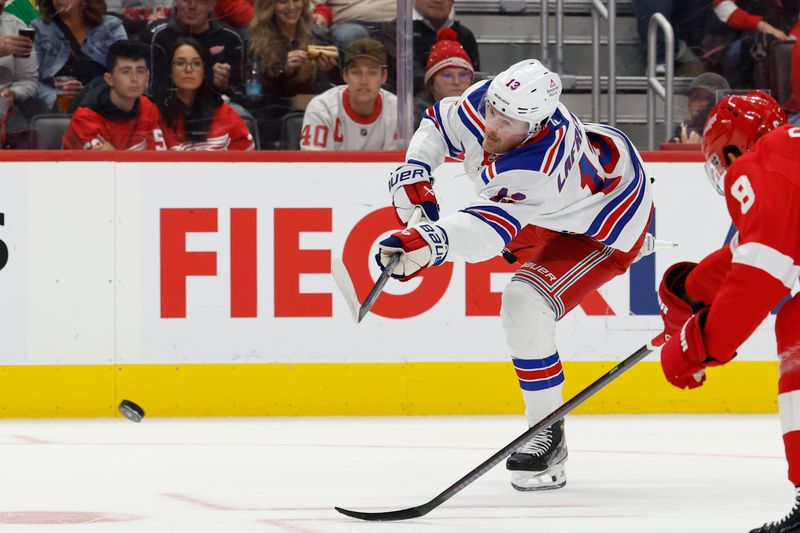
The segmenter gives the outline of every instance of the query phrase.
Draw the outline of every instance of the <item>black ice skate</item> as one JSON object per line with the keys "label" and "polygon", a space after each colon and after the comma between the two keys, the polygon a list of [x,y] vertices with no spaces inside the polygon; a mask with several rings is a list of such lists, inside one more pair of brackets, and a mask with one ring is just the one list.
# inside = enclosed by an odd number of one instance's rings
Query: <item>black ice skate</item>
{"label": "black ice skate", "polygon": [[541,432],[507,459],[506,468],[512,472],[511,483],[512,487],[518,490],[523,491],[554,490],[566,485],[566,475],[564,467],[568,454],[564,431],[564,421],[562,420]]}
{"label": "black ice skate", "polygon": [[749,533],[791,533],[800,532],[800,487],[795,488],[796,497],[794,505],[792,509],[787,516],[778,521],[765,524],[759,528],[753,530]]}

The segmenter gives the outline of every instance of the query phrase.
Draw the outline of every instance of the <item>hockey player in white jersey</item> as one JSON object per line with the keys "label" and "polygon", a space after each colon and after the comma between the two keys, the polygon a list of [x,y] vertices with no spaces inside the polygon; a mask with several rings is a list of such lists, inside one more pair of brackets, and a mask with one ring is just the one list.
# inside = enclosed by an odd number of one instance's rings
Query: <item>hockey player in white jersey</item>
{"label": "hockey player in white jersey", "polygon": [[[637,150],[620,130],[597,124],[582,124],[560,101],[561,79],[532,58],[515,64],[490,81],[476,82],[460,97],[445,98],[428,109],[407,150],[406,163],[391,174],[389,188],[399,221],[405,224],[418,205],[426,215],[423,221],[379,242],[378,262],[384,266],[395,253],[402,255],[392,275],[404,281],[446,261],[481,262],[500,254],[520,266],[502,294],[501,320],[525,402],[527,423],[533,425],[562,404],[564,375],[555,342],[555,323],[597,288],[628,269],[642,246],[652,211],[650,183]],[[547,490],[565,486],[567,450],[563,420],[536,436],[508,459],[507,468],[512,471],[512,486],[519,490]],[[479,198],[455,213],[440,219],[431,174],[447,157],[460,157]]]}
{"label": "hockey player in white jersey", "polygon": [[366,38],[352,41],[345,50],[343,75],[346,85],[334,87],[315,97],[310,101],[305,112],[300,139],[300,150],[398,150],[397,119],[397,100],[395,95],[381,88],[387,78],[387,57],[383,44],[373,39]]}

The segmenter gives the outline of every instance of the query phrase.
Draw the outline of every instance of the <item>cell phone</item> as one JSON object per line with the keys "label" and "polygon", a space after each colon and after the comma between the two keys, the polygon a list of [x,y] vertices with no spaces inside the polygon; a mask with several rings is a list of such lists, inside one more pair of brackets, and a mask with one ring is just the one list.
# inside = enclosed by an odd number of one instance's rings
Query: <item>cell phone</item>
{"label": "cell phone", "polygon": [[[31,28],[23,28],[18,31],[18,35],[29,38],[32,42],[34,39],[36,34],[36,30]],[[23,58],[30,57],[30,54],[22,55],[16,55],[15,53],[14,57]]]}

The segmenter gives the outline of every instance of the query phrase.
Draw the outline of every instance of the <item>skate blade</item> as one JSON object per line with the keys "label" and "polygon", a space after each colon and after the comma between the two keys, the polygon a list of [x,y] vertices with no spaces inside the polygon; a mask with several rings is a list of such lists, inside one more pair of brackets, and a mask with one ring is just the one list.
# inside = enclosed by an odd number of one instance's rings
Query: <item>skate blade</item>
{"label": "skate blade", "polygon": [[566,474],[563,468],[552,469],[542,472],[512,471],[511,484],[514,489],[525,492],[532,491],[556,490],[566,486]]}

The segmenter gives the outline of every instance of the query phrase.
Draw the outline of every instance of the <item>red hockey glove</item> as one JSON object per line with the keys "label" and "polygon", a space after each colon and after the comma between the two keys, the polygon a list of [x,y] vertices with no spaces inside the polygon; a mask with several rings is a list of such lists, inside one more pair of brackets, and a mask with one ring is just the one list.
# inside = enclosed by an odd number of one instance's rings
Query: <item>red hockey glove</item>
{"label": "red hockey glove", "polygon": [[706,307],[690,318],[682,327],[679,334],[672,337],[668,340],[661,350],[661,365],[665,376],[670,383],[680,389],[700,387],[706,379],[704,367],[722,364],[709,356],[706,350],[702,330],[709,308]]}
{"label": "red hockey glove", "polygon": [[428,221],[435,221],[439,219],[439,206],[433,188],[433,180],[428,169],[419,164],[404,164],[391,173],[389,183],[389,189],[396,215],[399,222],[403,225],[407,224],[416,206],[421,207]]}
{"label": "red hockey glove", "polygon": [[670,266],[664,274],[658,289],[658,296],[661,315],[664,325],[663,341],[666,341],[675,336],[695,311],[692,307],[684,298],[686,294],[685,283],[687,277],[698,264],[691,262],[681,262]]}
{"label": "red hockey glove", "polygon": [[405,281],[417,276],[425,267],[442,264],[447,254],[447,237],[442,228],[432,224],[424,223],[397,232],[379,242],[379,252],[374,257],[382,269],[387,265],[394,254],[401,253],[399,261],[392,271],[392,277]]}

